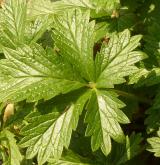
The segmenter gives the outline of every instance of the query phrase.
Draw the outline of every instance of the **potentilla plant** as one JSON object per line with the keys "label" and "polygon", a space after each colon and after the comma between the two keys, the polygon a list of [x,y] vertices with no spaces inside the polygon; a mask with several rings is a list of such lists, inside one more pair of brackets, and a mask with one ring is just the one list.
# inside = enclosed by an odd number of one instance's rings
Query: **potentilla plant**
{"label": "potentilla plant", "polygon": [[7,165],[94,165],[149,164],[155,164],[159,162],[160,152],[160,95],[159,91],[160,77],[160,65],[159,61],[160,51],[160,36],[159,32],[160,28],[160,21],[158,13],[160,6],[157,0],[138,0],[134,1],[126,0],[61,0],[57,1],[43,0],[6,0],[1,2],[0,19],[0,111],[1,118],[0,125],[0,157],[2,164]]}

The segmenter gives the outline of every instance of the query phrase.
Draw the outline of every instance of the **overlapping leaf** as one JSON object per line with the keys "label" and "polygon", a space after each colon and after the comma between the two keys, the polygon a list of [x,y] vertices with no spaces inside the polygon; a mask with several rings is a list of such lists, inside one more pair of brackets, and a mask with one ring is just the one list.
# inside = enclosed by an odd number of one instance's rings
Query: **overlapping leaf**
{"label": "overlapping leaf", "polygon": [[59,117],[54,113],[38,116],[29,118],[28,121],[30,121],[29,125],[28,125],[22,129],[22,134],[26,136],[21,140],[21,147],[28,147],[26,155],[27,155],[27,158],[33,158],[37,153],[38,155],[38,160],[39,164],[42,164],[46,162],[50,156],[54,157],[55,159],[59,159],[61,156],[63,149],[63,147],[68,148],[70,142],[72,131],[76,129],[78,123],[79,117],[80,113],[81,114],[85,104],[88,99],[90,95],[90,91],[80,96],[75,103],[71,103],[71,105],[65,109],[64,113],[59,116]]}
{"label": "overlapping leaf", "polygon": [[[97,50],[97,55],[94,51],[95,42],[105,35],[105,28],[100,30],[101,36],[97,36],[97,30],[95,27],[95,21],[90,21],[90,17],[105,16],[112,13],[113,10],[117,8],[119,0],[98,1],[96,0],[64,0],[55,2],[45,1],[34,1],[35,4],[39,3],[36,7],[32,6],[34,10],[38,7],[40,15],[44,15],[44,17],[39,16],[35,22],[26,23],[26,1],[18,0],[8,0],[3,10],[5,19],[2,21],[4,28],[1,25],[1,36],[3,49],[6,59],[0,60],[0,102],[11,101],[18,102],[26,99],[29,102],[34,102],[43,99],[43,104],[46,100],[55,101],[51,106],[57,103],[55,97],[59,95],[58,99],[66,94],[73,95],[70,92],[84,87],[85,92],[67,104],[62,114],[57,107],[51,107],[50,112],[56,109],[61,113],[48,113],[45,110],[45,114],[34,113],[30,115],[26,119],[28,123],[21,131],[23,137],[20,143],[22,148],[27,148],[26,154],[28,159],[34,158],[37,155],[38,164],[44,164],[51,156],[55,160],[54,164],[88,164],[82,161],[72,160],[61,157],[64,146],[67,150],[70,143],[72,132],[77,127],[78,121],[83,109],[86,108],[85,122],[87,123],[86,136],[91,136],[91,147],[94,152],[100,148],[106,156],[111,152],[111,138],[119,143],[125,142],[125,137],[120,124],[126,124],[130,121],[120,109],[126,105],[118,99],[118,95],[109,88],[113,88],[115,84],[120,84],[124,82],[126,77],[134,73],[138,73],[138,69],[134,64],[147,57],[145,54],[135,49],[139,46],[139,42],[142,36],[138,35],[132,37],[128,29],[120,33],[112,35],[102,46],[100,52]],[[46,29],[50,29],[48,22],[49,16],[56,13],[54,16],[53,37],[55,45],[55,49],[49,48],[45,50],[39,44],[34,44],[41,36]],[[129,145],[130,141],[127,137],[127,143],[121,158],[118,162],[122,163],[136,155],[135,150],[139,151],[139,142],[141,141],[139,136],[130,139],[136,145],[133,147]],[[139,81],[140,75],[134,78],[132,82]],[[22,160],[19,154],[19,159],[17,164]],[[149,71],[144,72],[145,77]],[[24,45],[24,43],[30,44],[30,46]],[[67,10],[73,8],[77,10]],[[32,4],[33,0],[28,3]],[[62,12],[63,10],[68,12]]]}
{"label": "overlapping leaf", "polygon": [[0,30],[0,46],[1,50],[3,47],[9,47],[14,49],[18,46],[24,43],[30,44],[37,41],[46,30],[47,29],[49,29],[50,21],[48,17],[47,16],[43,18],[37,18],[35,21],[31,22],[27,20],[27,4],[26,0],[7,0],[2,6],[1,15]]}
{"label": "overlapping leaf", "polygon": [[0,77],[1,81],[0,88],[0,101],[10,100],[15,101],[20,101],[25,99],[32,102],[37,100],[44,99],[49,99],[53,97],[62,93],[66,93],[73,90],[77,89],[83,86],[82,82],[77,81],[78,76],[75,76],[75,72],[72,67],[59,56],[55,54],[53,50],[49,49],[46,51],[39,45],[36,44],[30,47],[28,46],[23,46],[23,47],[16,50],[16,51],[8,48],[4,49],[5,55],[7,59],[1,60],[0,63]]}
{"label": "overlapping leaf", "polygon": [[[98,78],[98,83],[89,83],[88,87],[95,88],[108,88],[113,87],[114,84],[118,84],[124,82],[124,77],[129,75],[133,73],[139,69],[133,64],[140,61],[147,56],[139,51],[133,51],[139,44],[139,40],[142,39],[140,35],[132,37],[130,36],[130,32],[126,30],[118,35],[114,35],[110,40],[109,44],[103,45],[101,52],[97,54],[95,64],[96,62],[96,70],[95,70],[93,58],[94,29],[93,22],[89,22],[89,16],[88,12],[82,14],[79,10],[75,10],[77,11],[68,12],[61,16],[55,16],[55,29],[53,30],[55,39],[56,46],[60,49],[60,54],[68,61],[74,65],[76,69],[81,75],[85,79],[89,81],[95,81],[96,78]],[[111,152],[111,137],[115,140],[119,142],[124,142],[124,137],[123,132],[118,122],[123,123],[127,123],[129,122],[128,118],[118,109],[124,106],[118,99],[118,102],[115,95],[111,92],[99,92],[98,94],[94,93],[90,100],[86,117],[86,122],[89,123],[86,133],[87,137],[92,135],[91,143],[93,152],[99,148],[101,148],[104,154],[107,155]],[[94,121],[98,121],[94,125]]]}
{"label": "overlapping leaf", "polygon": [[28,20],[27,25],[25,29],[25,42],[29,44],[31,44],[37,41],[41,38],[44,32],[46,32],[46,30],[50,30],[52,22],[53,22],[51,18],[47,16],[43,17],[42,19],[42,17],[38,17],[34,20],[36,21],[29,21]]}
{"label": "overlapping leaf", "polygon": [[155,85],[160,83],[160,68],[156,68],[158,67],[148,70],[144,68],[139,69],[139,70],[132,75],[131,74],[129,83],[131,84],[135,84],[136,87],[146,86],[150,86]]}
{"label": "overlapping leaf", "polygon": [[108,15],[111,15],[112,12],[120,6],[120,1],[118,0],[110,0],[106,1],[102,0],[98,1],[99,0],[62,0],[54,2],[55,1],[51,2],[50,0],[33,0],[29,1],[29,15],[34,17],[38,15],[48,15],[59,14],[65,11],[67,11],[71,9],[80,9],[84,11],[89,10],[91,11],[91,17],[96,17]]}
{"label": "overlapping leaf", "polygon": [[24,31],[26,24],[26,11],[27,9],[26,0],[8,0],[8,1],[4,3],[2,13],[4,14],[2,15],[3,21],[0,25],[0,39],[1,45],[13,48],[16,48],[16,45],[18,45],[22,43],[24,43]]}
{"label": "overlapping leaf", "polygon": [[118,142],[124,142],[125,138],[125,137],[119,123],[123,123],[124,124],[129,123],[129,119],[127,117],[119,108],[125,107],[124,106],[124,105],[121,101],[116,98],[117,96],[116,94],[112,92],[102,91],[97,91],[97,93],[93,92],[92,97],[91,97],[87,107],[87,112],[85,120],[88,124],[86,132],[87,137],[88,136],[92,136],[91,138],[91,142],[92,150],[95,151],[99,148],[101,148],[103,153],[106,155],[110,154],[111,148],[111,138]]}
{"label": "overlapping leaf", "polygon": [[60,49],[60,54],[75,67],[76,70],[80,73],[83,78],[89,81],[94,81],[94,65],[93,56],[94,36],[95,36],[94,31],[94,27],[95,23],[94,21],[90,22],[89,21],[90,16],[89,12],[85,12],[84,14],[79,10],[73,10],[71,13],[71,11],[66,13],[62,16],[56,16],[55,19],[55,24],[53,32],[56,46]]}
{"label": "overlapping leaf", "polygon": [[101,57],[96,57],[99,58],[97,65],[98,71],[97,76],[100,75],[97,81],[97,86],[102,87],[106,87],[108,88],[113,87],[114,84],[119,84],[125,82],[125,81],[124,77],[129,75],[132,74],[137,71],[137,68],[134,64],[145,58],[146,58],[146,56],[143,52],[134,50],[139,44],[139,42],[142,36],[138,35],[131,37],[129,30],[124,30],[124,31],[120,33],[117,36],[116,34],[112,36],[108,44],[104,44],[99,55]]}

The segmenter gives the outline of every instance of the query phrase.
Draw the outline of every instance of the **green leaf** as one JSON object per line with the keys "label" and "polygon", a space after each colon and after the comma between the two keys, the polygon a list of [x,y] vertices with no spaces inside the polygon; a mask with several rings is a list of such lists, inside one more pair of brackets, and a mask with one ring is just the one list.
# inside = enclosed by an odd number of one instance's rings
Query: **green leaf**
{"label": "green leaf", "polygon": [[28,23],[25,30],[25,39],[27,42],[27,43],[31,44],[37,41],[41,38],[43,34],[46,30],[50,30],[52,22],[53,22],[49,16],[44,16],[46,17],[38,17],[34,20],[36,21],[30,21],[26,22]]}
{"label": "green leaf", "polygon": [[54,3],[49,0],[29,0],[28,3],[28,17],[31,19],[36,18],[36,16],[46,15],[50,14],[54,12],[53,4]]}
{"label": "green leaf", "polygon": [[101,148],[102,152],[107,156],[111,151],[111,138],[120,143],[124,142],[125,138],[125,137],[119,123],[123,123],[124,124],[129,123],[129,119],[127,117],[119,108],[125,107],[124,106],[124,105],[121,101],[116,98],[118,96],[113,92],[101,91],[97,91],[95,94],[94,90],[87,106],[87,111],[85,119],[85,122],[88,123],[88,124],[86,132],[86,136],[92,136],[91,139],[91,146],[93,151],[95,151],[99,148]]}
{"label": "green leaf", "polygon": [[95,32],[96,34],[95,39],[95,43],[104,38],[102,37],[105,37],[106,33],[107,33],[108,23],[104,22],[99,22],[101,23],[97,23],[95,26]]}
{"label": "green leaf", "polygon": [[26,13],[27,7],[26,0],[7,0],[2,7],[3,8],[2,13],[3,20],[0,24],[0,44],[4,46],[12,48],[16,48],[17,45],[21,45],[20,44],[25,42],[24,39],[24,32],[26,24]]}
{"label": "green leaf", "polygon": [[158,67],[152,69],[150,70],[145,69],[147,68],[142,68],[140,69],[132,75],[131,74],[129,84],[134,84],[134,82],[136,87],[147,86],[153,86],[151,85],[159,84],[160,82],[160,68],[156,68]]}
{"label": "green leaf", "polygon": [[95,8],[92,5],[89,0],[62,0],[54,2],[52,2],[49,0],[30,0],[28,5],[29,7],[29,16],[33,17],[33,18],[37,16],[43,16],[48,15],[59,14],[70,9],[77,9],[77,8],[86,10]]}
{"label": "green leaf", "polygon": [[118,34],[119,35],[114,34],[111,38],[108,44],[103,44],[101,51],[98,55],[100,55],[102,60],[101,59],[101,63],[97,63],[97,68],[101,68],[101,72],[98,74],[100,75],[97,81],[97,87],[104,88],[112,88],[114,84],[119,84],[125,82],[125,81],[124,77],[128,76],[131,74],[135,73],[138,69],[134,64],[145,58],[146,58],[146,54],[140,51],[134,51],[134,50],[139,44],[139,42],[142,37],[141,35],[138,35],[131,37],[129,30],[124,30],[124,31]]}
{"label": "green leaf", "polygon": [[89,159],[84,158],[77,154],[69,150],[68,151],[64,153],[61,159],[57,161],[57,160],[51,158],[49,161],[50,163],[47,165],[93,165],[96,163],[89,163],[92,161],[87,160]]}
{"label": "green leaf", "polygon": [[95,12],[94,10],[92,16],[93,17],[100,17],[108,15],[111,15],[114,10],[118,9],[120,5],[120,1],[118,0],[106,0],[108,1],[100,0],[90,0],[94,7]]}
{"label": "green leaf", "polygon": [[11,100],[17,102],[25,99],[30,102],[33,102],[42,99],[49,99],[57,95],[67,93],[71,91],[82,87],[84,84],[79,81],[75,71],[73,70],[72,66],[63,60],[59,55],[55,54],[53,50],[49,49],[45,50],[40,46],[36,44],[29,47],[25,45],[21,48],[17,48],[17,50],[13,50],[8,48],[4,48],[4,52],[7,59],[0,60],[0,78],[1,82],[0,87],[0,101],[4,101]]}
{"label": "green leaf", "polygon": [[3,49],[3,47],[8,47],[14,49],[16,49],[18,45],[19,46],[26,43],[29,44],[31,44],[37,41],[47,29],[49,29],[52,22],[54,22],[49,18],[51,17],[46,16],[42,18],[43,17],[38,17],[33,21],[28,20],[27,16],[27,12],[28,6],[26,2],[26,0],[7,0],[2,7],[1,15],[0,16],[2,20],[0,23],[0,49]]}
{"label": "green leaf", "polygon": [[147,140],[150,145],[150,148],[149,146],[147,150],[151,152],[154,152],[154,156],[159,157],[160,157],[160,129],[157,133],[158,136],[156,137],[148,138],[148,140]]}
{"label": "green leaf", "polygon": [[90,15],[88,11],[83,14],[80,10],[72,10],[74,11],[67,12],[62,16],[55,16],[55,23],[53,32],[54,34],[54,38],[56,46],[60,49],[60,53],[66,60],[70,62],[83,78],[89,81],[93,81],[94,79],[94,66],[93,55],[94,37],[95,39],[94,29],[95,21],[89,22]]}
{"label": "green leaf", "polygon": [[57,12],[59,9],[59,12],[61,12],[65,10],[71,9],[75,9],[77,8],[86,10],[89,9],[94,9],[94,7],[91,0],[61,0],[57,2],[56,1],[53,5],[55,10],[56,8]]}
{"label": "green leaf", "polygon": [[[147,61],[145,63],[146,66],[151,68],[152,67],[156,66],[159,67],[160,65],[160,37],[159,33],[156,32],[160,31],[160,25],[159,18],[156,19],[153,19],[149,26],[147,27],[148,29],[148,34],[144,36],[145,43],[144,47],[144,51],[146,51],[149,57]],[[158,14],[158,11],[157,12]]]}
{"label": "green leaf", "polygon": [[118,0],[107,0],[109,1],[99,0],[62,0],[54,2],[55,1],[51,2],[50,0],[30,0],[29,5],[29,15],[34,18],[35,17],[41,15],[46,15],[61,14],[62,12],[67,11],[71,9],[80,9],[83,11],[90,10],[91,12],[91,17],[98,17],[107,15],[111,15],[112,11],[118,8],[120,3],[120,1]]}
{"label": "green leaf", "polygon": [[16,143],[16,141],[14,137],[14,134],[7,130],[3,130],[0,134],[0,139],[2,147],[6,148],[8,151],[8,153],[5,153],[10,155],[6,156],[7,160],[2,160],[4,161],[4,165],[20,165],[20,164],[22,160],[22,156],[19,150],[19,148]]}
{"label": "green leaf", "polygon": [[87,92],[80,96],[75,103],[71,103],[60,116],[58,116],[54,113],[32,117],[28,120],[32,123],[30,123],[21,130],[21,132],[25,137],[21,140],[20,145],[22,147],[29,147],[27,148],[27,152],[26,154],[29,159],[34,157],[37,153],[38,155],[38,160],[39,164],[42,164],[46,162],[50,156],[52,156],[56,159],[60,159],[63,149],[63,147],[68,148],[70,142],[72,131],[76,129],[78,123],[79,117],[80,113],[81,114],[86,102],[90,96],[90,92]]}
{"label": "green leaf", "polygon": [[113,164],[119,165],[122,164],[126,163],[127,161],[131,159],[137,155],[142,152],[143,148],[143,147],[140,146],[141,141],[142,143],[142,138],[141,134],[138,134],[132,133],[130,137],[126,136],[126,142],[125,144],[121,144],[115,143],[113,145],[113,149],[111,153],[107,158],[107,160],[106,160],[108,165]]}
{"label": "green leaf", "polygon": [[147,129],[148,133],[150,133],[156,130],[160,127],[160,119],[159,121],[160,117],[160,93],[158,88],[158,92],[156,96],[155,97],[153,104],[146,112],[147,116],[148,115],[146,119],[145,120],[145,124],[147,125]]}
{"label": "green leaf", "polygon": [[145,120],[145,124],[147,125],[147,132],[150,133],[156,130],[160,127],[160,120],[159,122],[160,114],[160,109],[157,109],[152,108],[148,109],[146,113],[148,116]]}
{"label": "green leaf", "polygon": [[136,86],[144,85],[144,82],[148,75],[149,75],[150,71],[146,70],[148,69],[142,68],[140,69],[132,75],[129,77],[129,84],[136,84]]}
{"label": "green leaf", "polygon": [[110,20],[110,24],[109,28],[111,32],[118,31],[116,32],[121,32],[125,29],[128,29],[133,30],[134,24],[136,24],[136,14],[132,13],[131,13],[125,8],[121,8],[121,9],[115,12],[115,17],[114,15],[114,11],[112,17],[114,17]]}

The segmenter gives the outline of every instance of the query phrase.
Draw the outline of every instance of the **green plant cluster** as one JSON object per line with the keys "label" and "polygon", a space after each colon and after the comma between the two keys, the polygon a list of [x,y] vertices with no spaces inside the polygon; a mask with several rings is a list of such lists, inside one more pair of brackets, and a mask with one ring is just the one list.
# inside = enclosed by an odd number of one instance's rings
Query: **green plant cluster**
{"label": "green plant cluster", "polygon": [[0,16],[0,130],[0,160],[3,165],[124,165],[151,165],[160,164],[160,128],[160,13],[160,0],[51,0],[7,0],[1,1]]}

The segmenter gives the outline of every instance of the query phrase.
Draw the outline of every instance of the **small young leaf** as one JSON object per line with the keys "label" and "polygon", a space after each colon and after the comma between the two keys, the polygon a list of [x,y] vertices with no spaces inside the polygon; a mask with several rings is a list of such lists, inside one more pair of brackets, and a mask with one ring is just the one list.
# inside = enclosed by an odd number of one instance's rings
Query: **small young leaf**
{"label": "small young leaf", "polygon": [[158,136],[156,137],[148,138],[148,140],[147,140],[150,145],[150,146],[147,150],[151,152],[154,152],[154,154],[156,157],[160,157],[160,130],[157,132]]}

